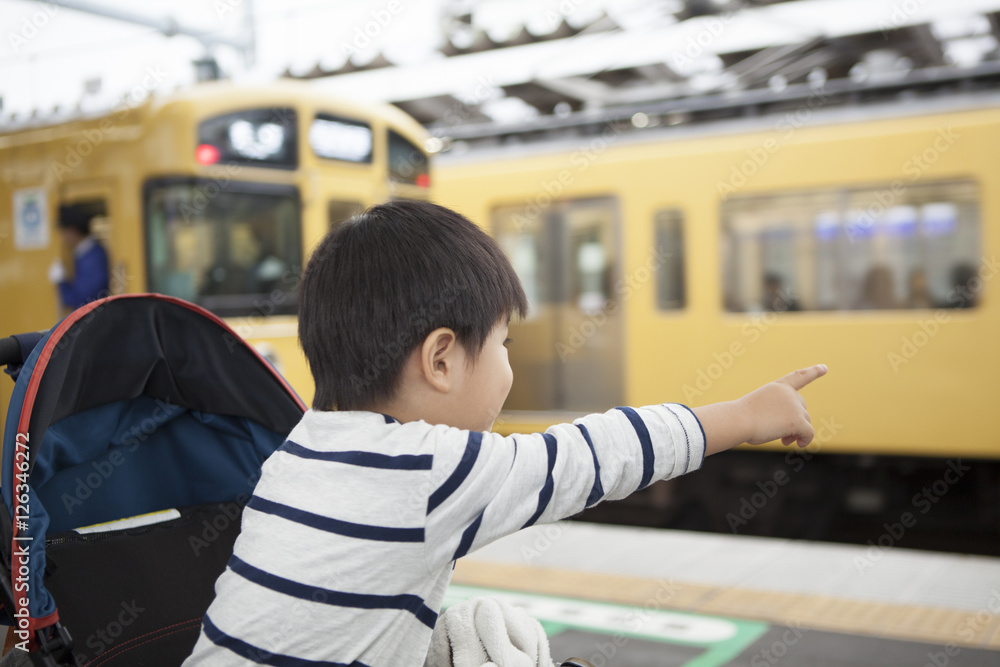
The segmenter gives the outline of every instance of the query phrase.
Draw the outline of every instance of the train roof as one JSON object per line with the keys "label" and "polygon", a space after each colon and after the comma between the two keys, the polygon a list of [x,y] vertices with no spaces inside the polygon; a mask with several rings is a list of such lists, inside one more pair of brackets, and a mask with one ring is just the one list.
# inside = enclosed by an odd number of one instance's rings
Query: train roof
{"label": "train roof", "polygon": [[829,82],[820,87],[798,84],[776,91],[766,89],[706,95],[639,107],[627,106],[573,113],[560,117],[550,116],[519,124],[484,123],[470,124],[448,129],[430,128],[432,133],[442,138],[446,149],[438,157],[439,165],[578,149],[592,138],[612,131],[617,145],[624,145],[781,129],[781,119],[790,119],[796,128],[914,117],[927,115],[1000,108],[1000,63],[988,63],[975,68],[957,71],[949,68],[923,71],[906,78],[860,83],[848,81]]}
{"label": "train roof", "polygon": [[[111,108],[58,112],[42,117],[34,117],[0,126],[0,149],[6,146],[3,138],[71,124],[91,124],[109,116],[116,116],[116,126],[128,121],[137,122],[172,105],[197,104],[212,109],[227,109],[303,103],[326,110],[331,113],[364,118],[379,118],[406,132],[418,137],[426,135],[424,128],[402,110],[390,104],[365,102],[323,91],[304,82],[291,80],[281,80],[266,84],[245,84],[229,81],[206,82],[167,94],[146,97],[134,104],[123,102]],[[38,140],[45,140],[50,134],[45,132],[38,135]],[[123,111],[128,113],[128,119],[121,115]]]}

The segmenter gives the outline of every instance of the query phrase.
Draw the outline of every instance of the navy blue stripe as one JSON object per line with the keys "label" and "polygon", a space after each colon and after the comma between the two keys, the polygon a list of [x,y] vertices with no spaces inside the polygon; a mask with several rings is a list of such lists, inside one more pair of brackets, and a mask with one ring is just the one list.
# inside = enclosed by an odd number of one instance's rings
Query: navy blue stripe
{"label": "navy blue stripe", "polygon": [[634,409],[627,407],[616,408],[625,414],[632,425],[639,439],[643,458],[643,471],[642,478],[637,490],[645,488],[651,482],[654,468],[654,453],[649,433],[644,422]]}
{"label": "navy blue stripe", "polygon": [[269,573],[245,562],[234,555],[230,559],[228,566],[235,573],[253,583],[276,592],[303,600],[335,606],[365,609],[395,609],[408,611],[429,628],[433,629],[438,615],[425,604],[422,598],[414,594],[381,595],[344,592],[304,584]]}
{"label": "navy blue stripe", "polygon": [[349,663],[343,663],[324,661],[316,661],[279,654],[272,653],[231,636],[222,631],[212,623],[206,614],[203,619],[203,628],[206,637],[218,646],[229,650],[241,657],[257,664],[271,665],[278,667],[368,667],[363,663],[356,661]]}
{"label": "navy blue stripe", "polygon": [[360,539],[388,542],[424,542],[424,528],[396,528],[353,523],[324,516],[265,499],[254,495],[248,504],[250,509],[280,517],[284,519],[327,532]]}
{"label": "navy blue stripe", "polygon": [[592,440],[586,427],[582,424],[576,424],[581,432],[591,452],[594,464],[594,483],[586,502],[586,507],[591,507],[603,498],[604,492],[600,476],[600,464]]}
{"label": "navy blue stripe", "polygon": [[668,412],[677,420],[685,436],[686,444],[686,449],[682,472],[687,472],[691,456],[690,445],[690,439],[687,430],[679,416],[671,409],[667,407]]}
{"label": "navy blue stripe", "polygon": [[430,495],[427,512],[428,514],[442,504],[462,483],[471,471],[477,459],[481,447],[482,433],[473,431],[469,433],[466,449],[461,460],[454,471],[442,485]]}
{"label": "navy blue stripe", "polygon": [[463,533],[458,547],[453,557],[453,561],[466,555],[471,547],[483,519],[484,510]]}
{"label": "navy blue stripe", "polygon": [[385,424],[390,424],[399,423],[396,419],[388,415],[384,414],[382,414],[385,420]]}
{"label": "navy blue stripe", "polygon": [[421,455],[400,455],[392,456],[378,453],[363,451],[315,451],[302,446],[290,440],[286,440],[279,450],[302,458],[325,461],[342,463],[364,467],[384,469],[407,470],[431,470],[433,461],[433,456],[429,454]]}
{"label": "navy blue stripe", "polygon": [[553,472],[556,460],[557,452],[557,446],[556,439],[552,434],[542,434],[546,445],[548,460],[547,475],[546,480],[539,494],[537,509],[530,519],[522,526],[522,529],[533,525],[539,518],[547,507],[553,494],[554,486]]}
{"label": "navy blue stripe", "polygon": [[[698,425],[702,435],[703,447],[700,465],[703,464],[707,451],[707,439],[701,422],[694,413],[692,409],[685,405],[681,404],[676,404],[689,412],[695,420]],[[684,471],[688,471],[686,467]]]}

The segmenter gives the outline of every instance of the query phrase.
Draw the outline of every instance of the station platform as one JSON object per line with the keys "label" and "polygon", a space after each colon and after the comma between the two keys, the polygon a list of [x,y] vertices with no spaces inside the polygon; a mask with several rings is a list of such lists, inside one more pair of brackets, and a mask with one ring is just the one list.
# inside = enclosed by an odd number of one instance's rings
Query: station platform
{"label": "station platform", "polygon": [[459,560],[445,605],[476,595],[495,595],[506,598],[540,620],[550,638],[554,659],[577,657],[615,667],[808,665],[818,667],[846,665],[1000,666],[1000,558],[909,550],[890,546],[862,546],[566,522],[527,529],[496,542]]}

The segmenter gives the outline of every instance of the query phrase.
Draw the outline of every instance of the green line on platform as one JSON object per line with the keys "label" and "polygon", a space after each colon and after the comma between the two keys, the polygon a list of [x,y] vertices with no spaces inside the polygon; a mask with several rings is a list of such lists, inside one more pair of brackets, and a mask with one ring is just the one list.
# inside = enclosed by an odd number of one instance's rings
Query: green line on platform
{"label": "green line on platform", "polygon": [[[611,617],[621,618],[624,612],[629,619],[641,619],[642,615],[661,612],[667,614],[709,621],[724,622],[734,627],[733,634],[722,639],[708,640],[669,638],[636,629],[625,630],[620,627],[602,627],[593,623],[563,618],[544,618],[544,609],[540,609],[539,620],[548,635],[553,636],[567,629],[574,629],[605,634],[623,644],[630,637],[669,644],[705,647],[705,651],[686,663],[684,667],[719,667],[732,660],[767,631],[770,624],[760,621],[706,615],[663,608],[648,608],[580,599],[452,584],[445,594],[444,608],[473,597],[484,596],[513,596],[522,600],[535,601],[544,606],[545,601],[609,611]],[[606,656],[609,665],[613,664],[613,656]],[[525,610],[530,614],[533,610],[529,608]]]}

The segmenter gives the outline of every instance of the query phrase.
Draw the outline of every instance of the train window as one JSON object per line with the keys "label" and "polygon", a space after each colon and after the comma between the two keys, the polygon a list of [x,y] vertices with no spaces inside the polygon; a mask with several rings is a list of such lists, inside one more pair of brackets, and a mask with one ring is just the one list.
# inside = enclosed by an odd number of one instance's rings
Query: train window
{"label": "train window", "polygon": [[507,255],[523,287],[528,303],[528,314],[526,319],[530,320],[536,317],[543,302],[550,300],[543,259],[542,226],[537,216],[526,215],[523,207],[502,207],[493,212],[496,239]]}
{"label": "train window", "polygon": [[349,219],[364,210],[363,205],[359,202],[331,200],[328,203],[328,216],[329,228],[332,229],[341,223]]}
{"label": "train window", "polygon": [[612,287],[611,281],[612,265],[605,236],[607,224],[606,211],[581,204],[567,204],[560,212],[567,239],[569,252],[567,266],[569,275],[557,276],[556,291],[564,291],[567,282],[570,289],[567,301],[575,306],[580,313],[591,315],[603,313],[610,303]]}
{"label": "train window", "polygon": [[683,233],[683,216],[681,211],[675,209],[659,210],[655,216],[654,226],[656,258],[656,272],[657,288],[656,292],[657,306],[660,310],[682,309],[685,305],[684,258]]}
{"label": "train window", "polygon": [[365,122],[346,119],[322,113],[317,115],[310,126],[309,137],[310,146],[318,157],[357,163],[370,163],[372,159],[373,137],[371,127]]}
{"label": "train window", "polygon": [[388,175],[390,180],[402,183],[417,185],[423,187],[429,187],[429,161],[427,156],[423,151],[400,134],[390,129],[388,133]]}
{"label": "train window", "polygon": [[160,179],[147,184],[145,191],[148,289],[193,301],[222,316],[293,314],[297,311],[297,284],[302,261],[299,194],[295,187],[231,182],[222,190],[216,182],[203,179]]}
{"label": "train window", "polygon": [[732,198],[722,204],[724,304],[732,312],[819,310],[872,310],[973,307],[976,300],[968,285],[976,275],[980,253],[980,226],[978,186],[970,181],[908,185],[898,181],[881,187],[819,191]]}
{"label": "train window", "polygon": [[293,169],[298,166],[296,111],[291,108],[264,108],[247,110],[219,116],[201,122],[198,129],[198,144],[195,156],[200,164],[239,164],[249,166],[271,167]]}

